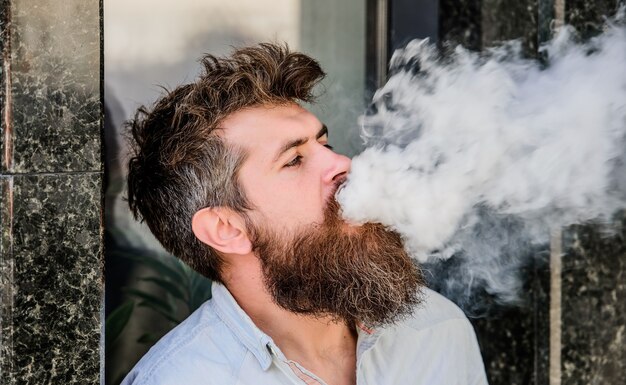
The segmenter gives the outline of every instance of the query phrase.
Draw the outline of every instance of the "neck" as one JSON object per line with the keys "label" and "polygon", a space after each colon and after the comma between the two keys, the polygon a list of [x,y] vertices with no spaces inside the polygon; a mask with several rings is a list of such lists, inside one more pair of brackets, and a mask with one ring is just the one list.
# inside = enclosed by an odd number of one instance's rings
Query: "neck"
{"label": "neck", "polygon": [[[224,275],[224,279],[226,286],[244,312],[250,317],[258,328],[271,337],[287,358],[297,362],[313,372],[330,383],[354,383],[353,375],[356,369],[356,331],[344,322],[335,321],[328,317],[316,317],[305,315],[301,315],[288,311],[276,305],[267,291],[263,282],[261,270],[258,260],[254,255],[247,262],[227,270]],[[341,376],[333,381],[329,381],[328,376]]]}

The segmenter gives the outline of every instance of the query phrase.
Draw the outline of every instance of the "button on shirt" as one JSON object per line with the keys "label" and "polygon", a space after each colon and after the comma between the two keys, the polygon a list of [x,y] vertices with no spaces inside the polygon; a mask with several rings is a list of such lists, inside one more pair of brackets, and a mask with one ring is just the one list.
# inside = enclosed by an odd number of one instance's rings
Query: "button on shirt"
{"label": "button on shirt", "polygon": [[[327,385],[323,380],[298,363],[288,359],[270,337],[257,328],[224,286],[213,282],[212,290],[213,296],[188,318],[165,336],[145,355],[123,381],[122,385],[299,385],[305,384]],[[357,329],[357,385],[478,385],[487,384],[483,363],[473,328],[460,309],[441,295],[428,289],[423,289],[424,302],[417,307],[411,317],[393,325],[373,330],[361,325]]]}

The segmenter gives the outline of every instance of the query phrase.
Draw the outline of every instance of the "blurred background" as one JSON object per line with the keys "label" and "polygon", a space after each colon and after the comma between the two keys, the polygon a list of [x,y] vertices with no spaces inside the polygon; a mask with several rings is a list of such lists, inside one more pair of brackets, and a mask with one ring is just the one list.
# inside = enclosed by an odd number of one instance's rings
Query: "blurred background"
{"label": "blurred background", "polygon": [[[330,129],[330,140],[337,151],[353,157],[362,148],[358,133],[358,116],[363,114],[374,91],[386,81],[389,56],[413,38],[429,38],[441,46],[459,44],[478,52],[502,41],[520,39],[527,57],[539,58],[538,47],[553,35],[554,27],[565,23],[573,24],[585,39],[601,31],[605,15],[614,15],[619,3],[613,0],[590,1],[574,0],[341,0],[246,0],[214,1],[180,0],[172,2],[105,0],[104,5],[105,152],[106,193],[105,202],[106,352],[106,384],[117,384],[151,345],[210,296],[210,283],[164,252],[145,227],[131,219],[125,200],[124,170],[127,159],[122,125],[140,105],[151,105],[164,91],[194,80],[199,70],[198,59],[204,54],[228,54],[233,47],[266,41],[283,42],[318,59],[328,75],[317,93],[322,93],[318,104],[309,106]],[[623,217],[617,218],[610,236],[591,225],[576,226],[557,233],[545,249],[527,251],[536,254],[533,264],[524,267],[525,293],[521,307],[499,308],[495,304],[472,322],[477,332],[491,384],[607,384],[622,380],[626,367],[626,350],[623,345],[626,287],[626,228]],[[454,274],[454,263],[432,268],[439,274]],[[561,265],[551,264],[551,256],[566,254]],[[559,302],[554,299],[555,287],[559,294]]]}

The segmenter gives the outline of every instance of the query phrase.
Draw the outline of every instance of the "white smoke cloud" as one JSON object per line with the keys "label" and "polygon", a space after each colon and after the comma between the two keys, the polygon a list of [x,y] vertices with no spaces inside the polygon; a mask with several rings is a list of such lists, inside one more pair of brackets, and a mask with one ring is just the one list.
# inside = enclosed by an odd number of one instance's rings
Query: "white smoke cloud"
{"label": "white smoke cloud", "polygon": [[[440,56],[436,48],[426,40],[412,42],[394,54],[390,66],[393,74],[385,86],[374,95],[374,110],[363,118],[362,136],[368,148],[354,159],[348,181],[338,194],[344,217],[353,222],[381,222],[399,231],[405,238],[407,247],[419,261],[425,263],[457,256],[453,269],[457,276],[445,282],[453,296],[467,296],[478,287],[505,303],[515,302],[520,288],[519,270],[538,247],[548,243],[551,230],[574,223],[609,219],[616,210],[626,207],[626,187],[623,163],[626,156],[626,30],[623,25],[608,25],[603,34],[583,44],[575,43],[575,32],[565,26],[544,49],[548,64],[521,58],[519,44],[509,43],[481,55],[459,48],[446,57]],[[468,299],[454,298],[460,304]]]}

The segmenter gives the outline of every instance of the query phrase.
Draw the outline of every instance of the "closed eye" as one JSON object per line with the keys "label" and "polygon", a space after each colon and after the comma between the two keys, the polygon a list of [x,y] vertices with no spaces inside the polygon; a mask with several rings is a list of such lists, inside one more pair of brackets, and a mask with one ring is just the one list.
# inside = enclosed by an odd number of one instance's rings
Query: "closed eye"
{"label": "closed eye", "polygon": [[[284,167],[294,167],[300,165],[302,162],[303,157],[300,155],[298,155],[289,162],[284,165]],[[327,143],[322,145],[332,151],[334,150],[334,147]]]}
{"label": "closed eye", "polygon": [[300,165],[302,161],[302,157],[301,155],[297,155],[295,158],[283,166],[286,167],[294,167]]}

